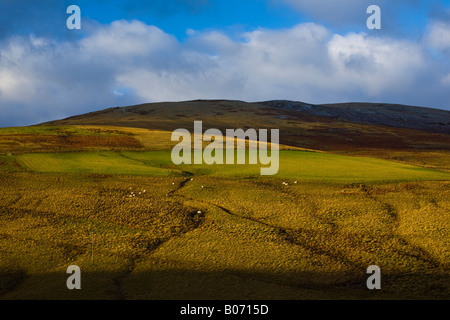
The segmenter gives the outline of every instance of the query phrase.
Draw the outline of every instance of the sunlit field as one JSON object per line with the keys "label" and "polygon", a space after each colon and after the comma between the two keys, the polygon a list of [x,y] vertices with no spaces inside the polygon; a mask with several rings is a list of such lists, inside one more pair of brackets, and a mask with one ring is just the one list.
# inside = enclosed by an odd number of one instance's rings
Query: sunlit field
{"label": "sunlit field", "polygon": [[[216,176],[225,176],[239,178],[260,176],[260,167],[268,167],[260,164],[254,165],[247,164],[207,165],[173,165],[170,151],[130,152],[99,152],[36,153],[17,155],[15,159],[29,169],[36,172],[71,173],[93,173],[158,176],[163,175],[175,175],[192,174]],[[280,151],[279,164],[280,169],[276,176],[278,178],[283,178],[309,180],[320,180],[324,182],[374,182],[432,180],[448,180],[450,173],[373,158],[361,158],[328,154],[324,153],[299,151]]]}
{"label": "sunlit field", "polygon": [[[5,299],[332,299],[388,299],[392,298],[431,299],[449,298],[449,278],[450,173],[386,160],[301,151],[280,151],[280,172],[274,177],[259,175],[260,165],[173,165],[169,151],[100,150],[7,154],[0,156],[0,298]],[[382,269],[383,291],[371,291],[366,288],[367,267],[374,264]],[[82,271],[82,290],[66,290],[66,270],[68,265],[79,265]]]}

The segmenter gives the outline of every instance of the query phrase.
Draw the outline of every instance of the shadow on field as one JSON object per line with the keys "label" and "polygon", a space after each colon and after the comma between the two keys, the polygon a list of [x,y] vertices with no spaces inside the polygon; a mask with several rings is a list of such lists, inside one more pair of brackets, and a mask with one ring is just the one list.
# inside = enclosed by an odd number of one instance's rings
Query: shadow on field
{"label": "shadow on field", "polygon": [[81,272],[81,290],[69,290],[66,285],[66,280],[70,275],[64,272],[44,273],[36,275],[27,275],[22,271],[9,271],[0,273],[0,300],[94,300],[98,299],[115,300],[264,300],[290,300],[325,299],[338,300],[353,299],[428,299],[437,300],[448,299],[450,295],[450,275],[446,272],[399,274],[382,274],[381,280],[382,290],[369,290],[366,286],[367,275],[361,273],[350,278],[348,273],[334,273],[294,272],[287,274],[241,271],[207,272],[176,270],[172,271],[136,272],[128,274],[117,272]]}

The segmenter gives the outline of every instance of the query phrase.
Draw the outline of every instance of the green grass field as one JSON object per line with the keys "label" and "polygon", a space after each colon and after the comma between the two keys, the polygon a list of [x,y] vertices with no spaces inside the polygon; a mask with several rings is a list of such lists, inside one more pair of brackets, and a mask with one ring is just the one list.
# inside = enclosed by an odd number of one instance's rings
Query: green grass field
{"label": "green grass field", "polygon": [[[205,165],[173,165],[169,151],[152,151],[150,152],[84,152],[62,153],[39,153],[25,154],[14,156],[17,160],[30,170],[38,172],[69,173],[92,173],[159,176],[174,175],[180,175],[184,172],[189,172],[195,175],[217,176],[242,178],[243,177],[259,177],[261,165]],[[335,155],[314,152],[292,151],[280,151],[280,169],[276,177],[284,179],[311,180],[319,180],[324,182],[337,183],[377,182],[439,180],[448,180],[450,177],[449,173],[378,159]]]}

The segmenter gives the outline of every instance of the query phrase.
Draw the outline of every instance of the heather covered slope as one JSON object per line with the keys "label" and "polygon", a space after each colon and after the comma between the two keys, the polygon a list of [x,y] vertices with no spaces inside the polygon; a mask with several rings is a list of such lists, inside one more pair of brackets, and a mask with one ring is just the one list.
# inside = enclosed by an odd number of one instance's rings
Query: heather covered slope
{"label": "heather covered slope", "polygon": [[179,128],[192,128],[194,120],[202,120],[205,127],[222,129],[229,128],[279,128],[282,132],[281,138],[285,143],[301,147],[316,147],[323,150],[354,149],[360,147],[399,149],[424,149],[431,148],[448,149],[450,129],[450,111],[406,106],[373,104],[356,104],[312,105],[299,102],[273,101],[258,103],[248,103],[240,101],[214,100],[197,100],[197,101],[154,103],[125,107],[112,108],[46,123],[48,125],[106,125],[164,130],[173,130]]}
{"label": "heather covered slope", "polygon": [[450,134],[450,111],[429,108],[417,107],[393,104],[369,103],[345,103],[331,104],[313,105],[300,102],[288,101],[268,101],[261,104],[286,110],[291,110],[300,112],[315,116],[324,116],[339,120],[351,122],[403,128],[419,130],[438,133]]}

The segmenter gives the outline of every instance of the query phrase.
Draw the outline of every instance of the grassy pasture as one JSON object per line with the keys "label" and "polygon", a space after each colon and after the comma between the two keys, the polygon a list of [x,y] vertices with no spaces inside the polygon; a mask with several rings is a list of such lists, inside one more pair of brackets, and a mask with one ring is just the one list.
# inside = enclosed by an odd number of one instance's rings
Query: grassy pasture
{"label": "grassy pasture", "polygon": [[[312,181],[285,186],[277,179],[267,178],[253,179],[204,176],[193,176],[193,180],[180,177],[162,177],[89,174],[47,174],[24,172],[0,173],[0,279],[2,299],[99,299],[254,299],[365,298],[447,298],[449,293],[449,233],[450,186],[448,182],[410,182],[382,184],[334,184]],[[365,287],[365,268],[371,264],[378,264],[383,270],[383,291],[370,293]],[[83,269],[82,290],[77,292],[65,289],[65,269],[73,263]],[[94,232],[94,263],[92,257],[91,232]]]}
{"label": "grassy pasture", "polygon": [[[79,126],[63,128],[40,127],[0,129],[0,143],[7,149],[8,142],[14,135],[49,136],[67,140],[61,136],[109,139],[131,139],[138,142],[138,148],[94,148],[84,146],[65,150],[78,152],[42,152],[42,144],[37,144],[33,152],[0,154],[0,299],[325,299],[447,299],[450,295],[450,173],[416,166],[395,161],[303,151],[280,150],[280,171],[275,177],[260,177],[260,165],[173,165],[170,155],[169,132],[129,128]],[[380,265],[382,272],[382,291],[372,292],[365,288],[366,268],[372,264]],[[72,263],[82,268],[82,291],[67,290],[65,283],[67,278],[66,269]],[[414,155],[403,153],[406,158]]]}
{"label": "grassy pasture", "polygon": [[155,166],[146,166],[143,162],[124,156],[120,153],[112,152],[76,152],[74,153],[41,153],[25,154],[16,156],[19,162],[31,170],[39,172],[72,173],[91,173],[114,174],[137,175],[151,175],[155,176],[162,175],[162,176],[171,174],[173,171]]}
{"label": "grassy pasture", "polygon": [[[172,163],[170,151],[134,152],[115,152],[101,151],[99,152],[48,153],[37,153],[17,155],[16,159],[30,170],[38,172],[123,174],[156,176],[161,175],[181,175],[183,171],[198,174],[231,177],[256,177],[260,175],[261,165],[181,165],[177,166]],[[358,182],[416,181],[421,180],[449,180],[449,173],[379,159],[334,155],[314,152],[294,151],[280,151],[280,169],[276,177],[281,179],[316,180],[327,182],[351,183]]]}

